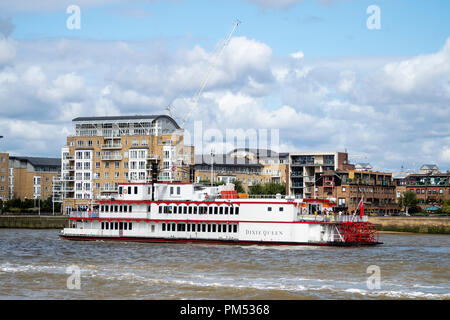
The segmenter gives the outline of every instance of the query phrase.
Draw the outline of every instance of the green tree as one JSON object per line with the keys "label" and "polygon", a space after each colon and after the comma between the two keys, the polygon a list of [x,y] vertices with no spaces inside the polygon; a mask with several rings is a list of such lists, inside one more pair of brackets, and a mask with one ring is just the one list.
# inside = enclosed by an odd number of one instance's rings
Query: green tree
{"label": "green tree", "polygon": [[243,187],[241,182],[238,180],[237,180],[233,181],[233,182],[235,186],[235,190],[239,193],[245,193],[245,191],[244,187]]}
{"label": "green tree", "polygon": [[409,208],[415,207],[417,205],[418,201],[415,193],[411,191],[405,191],[401,196],[398,203],[401,208],[404,208],[405,212],[408,213]]}
{"label": "green tree", "polygon": [[263,185],[263,194],[272,195],[278,194],[285,195],[286,189],[285,184],[275,183],[271,182],[273,183],[267,183]]}
{"label": "green tree", "polygon": [[450,214],[450,200],[445,200],[443,203],[442,209],[441,209],[443,214]]}

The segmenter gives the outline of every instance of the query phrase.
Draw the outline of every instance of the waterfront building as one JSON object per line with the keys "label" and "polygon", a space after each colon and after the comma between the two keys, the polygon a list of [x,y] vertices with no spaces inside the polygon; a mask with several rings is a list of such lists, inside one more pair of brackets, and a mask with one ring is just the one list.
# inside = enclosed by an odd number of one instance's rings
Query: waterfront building
{"label": "waterfront building", "polygon": [[355,169],[354,165],[349,165],[348,160],[348,154],[341,152],[304,152],[300,153],[289,153],[289,165],[287,183],[286,189],[288,194],[300,198],[315,198],[315,189],[316,175],[323,172],[328,171],[348,169]]}
{"label": "waterfront building", "polygon": [[72,120],[75,128],[75,134],[67,137],[67,143],[62,149],[62,166],[61,183],[64,212],[68,213],[73,209],[88,209],[94,200],[102,199],[117,196],[119,183],[131,182],[136,183],[148,182],[153,180],[173,182],[189,182],[194,178],[190,168],[193,163],[194,147],[184,145],[184,130],[170,117],[166,115],[135,115],[131,116],[79,117]]}
{"label": "waterfront building", "polygon": [[[431,170],[426,173],[416,173],[410,174],[405,178],[406,190],[414,192],[416,194],[418,201],[418,205],[424,210],[431,205],[441,205],[446,200],[450,200],[450,172],[440,173],[436,166],[436,169]],[[422,172],[423,165],[421,170]]]}
{"label": "waterfront building", "polygon": [[[255,159],[232,157],[226,154],[221,154],[212,156],[212,168],[213,182],[217,182],[232,183],[237,180],[242,184],[244,190],[248,192],[250,186],[264,183],[263,170],[264,166]],[[195,155],[195,182],[211,182],[211,155]]]}
{"label": "waterfront building", "polygon": [[39,199],[44,200],[50,197],[53,197],[54,191],[53,184],[54,180],[60,176],[61,170],[61,158],[38,157],[18,156],[9,156],[9,174],[8,185],[9,193],[8,198],[11,199],[17,198],[22,200],[31,199]]}
{"label": "waterfront building", "polygon": [[289,153],[279,153],[269,149],[238,148],[233,150],[228,153],[229,156],[235,158],[247,158],[255,161],[262,165],[263,165],[262,172],[263,183],[273,183],[286,184],[287,180],[287,175],[289,163]]}
{"label": "waterfront building", "polygon": [[316,177],[316,197],[321,198],[332,199],[337,202],[342,211],[346,211],[350,213],[356,212],[361,199],[364,199],[364,211],[368,214],[391,214],[401,211],[397,204],[395,191],[396,187],[392,179],[392,174],[390,173],[367,170],[360,170],[356,169],[338,170],[332,170],[319,173]]}
{"label": "waterfront building", "polygon": [[9,199],[9,170],[10,172],[9,165],[9,154],[7,153],[0,153],[0,200],[5,201]]}

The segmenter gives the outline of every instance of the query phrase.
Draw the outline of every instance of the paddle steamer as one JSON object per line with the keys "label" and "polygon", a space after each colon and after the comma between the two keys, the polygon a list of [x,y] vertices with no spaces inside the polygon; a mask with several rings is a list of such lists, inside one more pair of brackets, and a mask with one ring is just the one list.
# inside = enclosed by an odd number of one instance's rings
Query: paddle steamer
{"label": "paddle steamer", "polygon": [[214,187],[199,184],[183,183],[124,183],[119,185],[118,197],[100,200],[87,211],[74,211],[70,213],[69,226],[59,233],[62,238],[73,240],[108,240],[154,242],[186,242],[221,243],[251,245],[260,244],[283,245],[372,245],[379,244],[377,228],[367,220],[367,216],[357,216],[341,215],[334,211],[335,203],[329,199],[299,199],[277,195],[272,198],[250,198],[240,197],[232,184]]}

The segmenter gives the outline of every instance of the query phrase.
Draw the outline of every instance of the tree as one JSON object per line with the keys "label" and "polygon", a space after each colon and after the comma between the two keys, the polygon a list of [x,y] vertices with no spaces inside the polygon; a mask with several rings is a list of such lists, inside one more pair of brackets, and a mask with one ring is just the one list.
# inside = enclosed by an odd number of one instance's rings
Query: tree
{"label": "tree", "polygon": [[442,213],[445,214],[450,214],[450,200],[445,200],[443,203],[442,209]]}
{"label": "tree", "polygon": [[408,213],[409,208],[414,207],[417,205],[418,201],[415,193],[411,191],[405,191],[401,196],[398,203],[401,208],[404,208],[405,212]]}
{"label": "tree", "polygon": [[245,193],[245,191],[244,187],[243,187],[241,182],[238,180],[234,180],[233,182],[235,186],[235,190],[239,193]]}

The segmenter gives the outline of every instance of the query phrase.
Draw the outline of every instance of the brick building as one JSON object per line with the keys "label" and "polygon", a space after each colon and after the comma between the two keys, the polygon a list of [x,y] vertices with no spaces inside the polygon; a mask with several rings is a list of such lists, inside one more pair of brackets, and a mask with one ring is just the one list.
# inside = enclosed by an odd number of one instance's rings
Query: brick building
{"label": "brick building", "polygon": [[62,165],[61,186],[64,212],[67,213],[74,208],[86,209],[97,199],[116,196],[119,182],[147,182],[155,178],[160,181],[173,181],[188,182],[194,177],[190,169],[194,159],[194,147],[184,145],[184,132],[172,118],[166,115],[139,115],[133,116],[81,117],[73,119],[76,135],[68,136],[66,145],[62,149]]}

